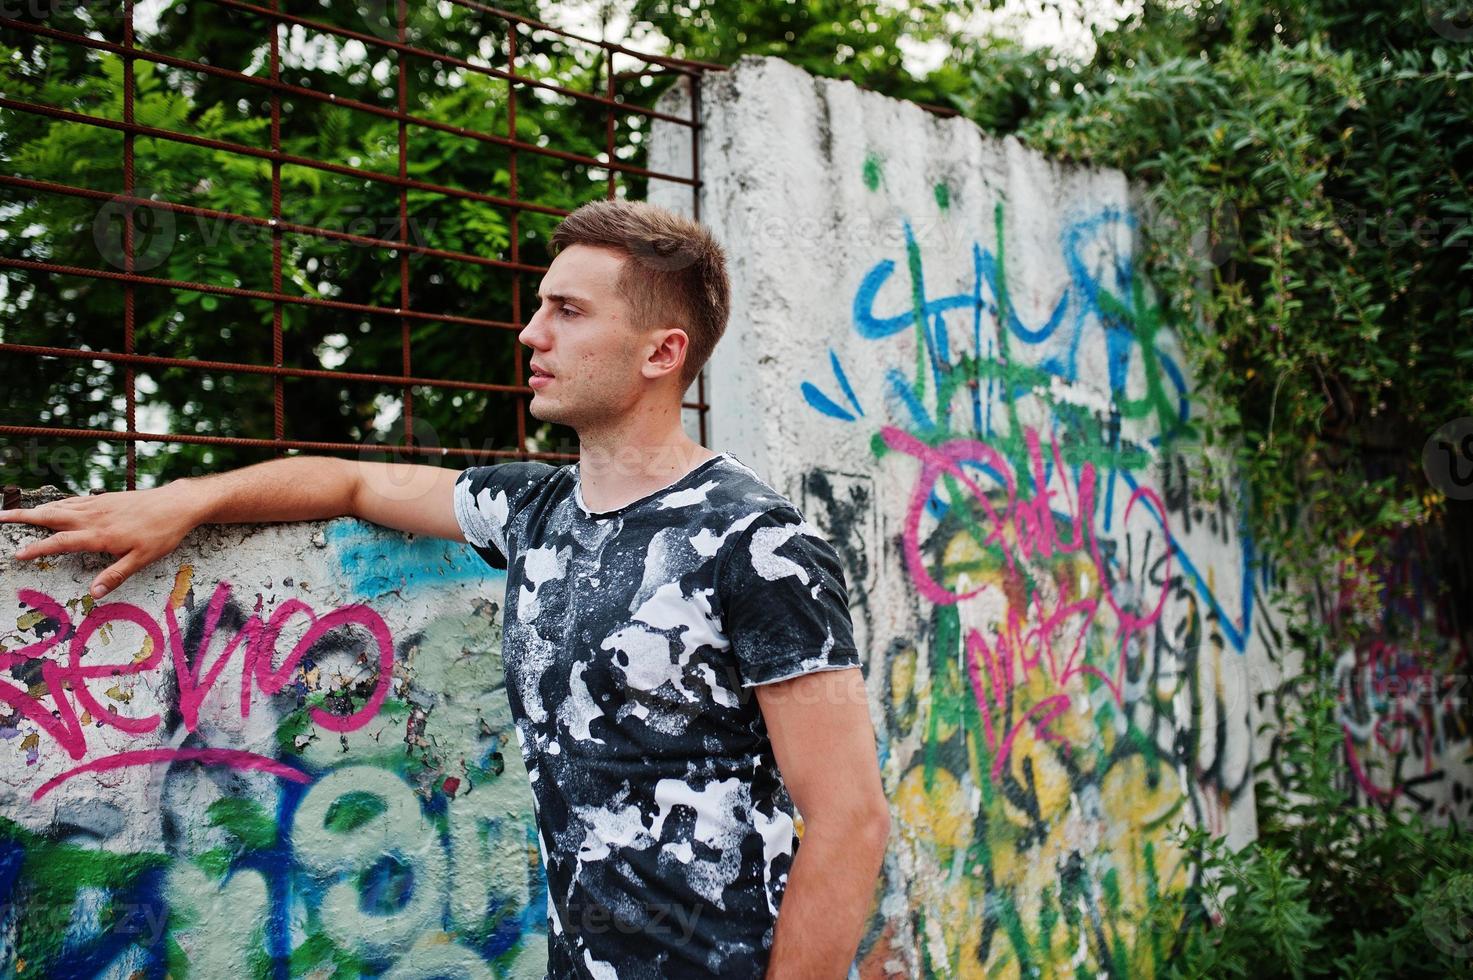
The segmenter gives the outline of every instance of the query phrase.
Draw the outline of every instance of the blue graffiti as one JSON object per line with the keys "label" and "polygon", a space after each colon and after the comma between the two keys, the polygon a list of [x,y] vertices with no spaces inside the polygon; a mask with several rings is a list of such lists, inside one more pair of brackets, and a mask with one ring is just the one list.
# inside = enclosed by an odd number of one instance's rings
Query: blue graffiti
{"label": "blue graffiti", "polygon": [[[1108,207],[1067,224],[1059,236],[1060,255],[1068,277],[1064,290],[1039,322],[1027,321],[1011,297],[1001,206],[996,211],[996,248],[971,243],[972,280],[966,289],[936,297],[928,294],[921,252],[909,221],[903,224],[909,279],[908,309],[887,304],[882,293],[895,291],[896,260],[879,259],[861,278],[850,308],[854,330],[862,340],[879,342],[913,328],[918,348],[915,375],[891,367],[883,372],[886,409],[900,424],[926,437],[952,434],[950,397],[961,371],[969,391],[971,435],[983,439],[995,438],[994,405],[1006,410],[1012,438],[1018,438],[1014,403],[1051,377],[1078,384],[1086,338],[1098,337],[1112,402],[1101,436],[1101,446],[1114,461],[1102,467],[1104,531],[1110,530],[1118,478],[1134,491],[1139,485],[1121,460],[1129,457],[1137,467],[1146,459],[1144,444],[1158,448],[1190,432],[1191,400],[1186,370],[1156,344],[1162,311],[1151,303],[1129,247],[1117,247],[1118,239],[1134,240],[1137,218],[1122,208]],[[1166,515],[1152,510],[1186,576],[1220,622],[1225,641],[1242,653],[1251,633],[1254,597],[1253,579],[1260,566],[1246,523],[1238,527],[1242,576],[1241,611],[1230,616],[1179,541],[1168,532]],[[847,407],[810,380],[799,385],[805,401],[824,416],[855,423],[864,413],[837,355],[831,348],[828,361]],[[1141,417],[1149,414],[1158,421],[1157,431],[1140,446],[1127,445],[1121,436],[1121,416]],[[971,354],[953,352],[948,317],[958,310],[971,310]],[[1147,394],[1134,399],[1126,389],[1137,363],[1147,376]],[[1040,349],[1037,361],[1022,370],[1011,353],[1013,346]],[[934,495],[926,507],[933,518],[945,514],[947,504]],[[1055,411],[1073,421],[1083,421],[1071,407],[1057,404]],[[934,386],[935,406],[927,406],[926,380]]]}
{"label": "blue graffiti", "polygon": [[837,382],[853,409],[853,413],[839,405],[816,386],[809,382],[803,382],[800,389],[806,401],[814,408],[825,415],[847,421],[855,421],[857,417],[864,417],[864,412],[856,397],[851,384],[835,353],[830,349],[830,360]]}
{"label": "blue graffiti", "polygon": [[389,592],[470,579],[504,576],[504,572],[492,570],[466,545],[435,538],[417,537],[409,538],[399,533],[346,519],[332,521],[327,525],[325,536],[348,583],[360,597],[369,598]]}

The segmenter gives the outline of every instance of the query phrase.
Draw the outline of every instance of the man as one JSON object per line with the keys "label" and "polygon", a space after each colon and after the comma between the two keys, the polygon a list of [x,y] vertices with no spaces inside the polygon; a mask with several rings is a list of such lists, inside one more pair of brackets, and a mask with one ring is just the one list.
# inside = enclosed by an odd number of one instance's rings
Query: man
{"label": "man", "polygon": [[[101,550],[120,557],[93,585],[98,598],[173,548],[198,523],[307,520],[348,514],[399,530],[469,542],[490,565],[507,570],[503,650],[510,704],[533,792],[548,886],[549,974],[555,977],[630,978],[701,975],[792,978],[844,977],[862,935],[890,825],[842,577],[834,552],[787,501],[735,458],[699,446],[682,431],[680,401],[725,329],[730,295],[723,251],[703,227],[645,203],[598,202],[569,215],[553,237],[557,254],[539,288],[540,307],[519,337],[531,350],[532,415],[576,429],[581,462],[563,467],[521,461],[463,471],[299,456],[146,491],[83,497],[0,515],[59,532],[18,551],[20,558]],[[792,804],[804,818],[799,850]]]}

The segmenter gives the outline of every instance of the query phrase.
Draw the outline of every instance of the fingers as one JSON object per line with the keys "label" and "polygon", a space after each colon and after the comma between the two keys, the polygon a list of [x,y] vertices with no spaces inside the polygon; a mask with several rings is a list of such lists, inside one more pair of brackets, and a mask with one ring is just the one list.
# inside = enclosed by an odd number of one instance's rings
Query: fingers
{"label": "fingers", "polygon": [[[24,560],[59,554],[82,552],[106,552],[105,548],[88,532],[75,531],[58,533],[42,540],[31,543],[17,550],[14,557]],[[147,564],[149,559],[137,549],[125,555],[97,576],[89,589],[91,595],[98,599],[113,591],[135,572]]]}
{"label": "fingers", "polygon": [[26,560],[51,555],[101,550],[90,534],[78,531],[57,533],[42,540],[32,542],[18,549],[14,554],[15,559]]}
{"label": "fingers", "polygon": [[99,599],[117,588],[124,581],[141,567],[147,563],[145,560],[135,557],[136,553],[130,553],[99,574],[89,590],[94,599]]}
{"label": "fingers", "polygon": [[78,509],[58,505],[64,502],[56,502],[35,507],[0,511],[0,523],[22,523],[56,530],[75,526],[78,516]]}
{"label": "fingers", "polygon": [[[97,525],[105,523],[110,511],[108,506],[98,507],[96,495],[71,497],[30,508],[0,510],[0,523],[20,523],[57,531],[49,537],[28,543],[15,551],[14,558],[28,560],[48,556],[84,552],[120,554],[130,546],[120,545],[113,534],[103,534]],[[99,599],[118,588],[126,579],[149,562],[142,549],[134,547],[96,577],[89,589],[91,596]]]}

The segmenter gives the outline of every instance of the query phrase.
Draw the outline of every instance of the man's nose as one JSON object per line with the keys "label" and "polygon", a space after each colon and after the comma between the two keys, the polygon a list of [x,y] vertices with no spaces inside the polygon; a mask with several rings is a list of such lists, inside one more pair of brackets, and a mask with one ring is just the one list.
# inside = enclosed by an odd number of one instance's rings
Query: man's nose
{"label": "man's nose", "polygon": [[546,348],[546,340],[545,331],[542,326],[542,318],[539,310],[519,333],[518,338],[523,345],[536,349],[541,350]]}

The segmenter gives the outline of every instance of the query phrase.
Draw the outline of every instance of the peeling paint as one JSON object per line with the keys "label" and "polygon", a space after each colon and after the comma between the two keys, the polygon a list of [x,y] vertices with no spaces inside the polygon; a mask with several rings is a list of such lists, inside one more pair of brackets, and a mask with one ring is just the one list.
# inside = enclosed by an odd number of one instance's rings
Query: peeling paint
{"label": "peeling paint", "polygon": [[[327,524],[199,530],[173,556],[141,572],[101,604],[88,597],[89,558],[59,557],[50,568],[0,561],[0,588],[20,605],[0,659],[0,750],[10,762],[0,785],[0,873],[8,896],[0,916],[0,962],[8,972],[62,976],[422,975],[432,967],[465,976],[542,977],[545,957],[544,890],[526,777],[518,759],[509,772],[500,751],[510,736],[499,658],[501,579],[461,546],[415,539],[346,519]],[[235,588],[242,568],[261,586]],[[34,530],[7,527],[6,538],[35,536]]]}

